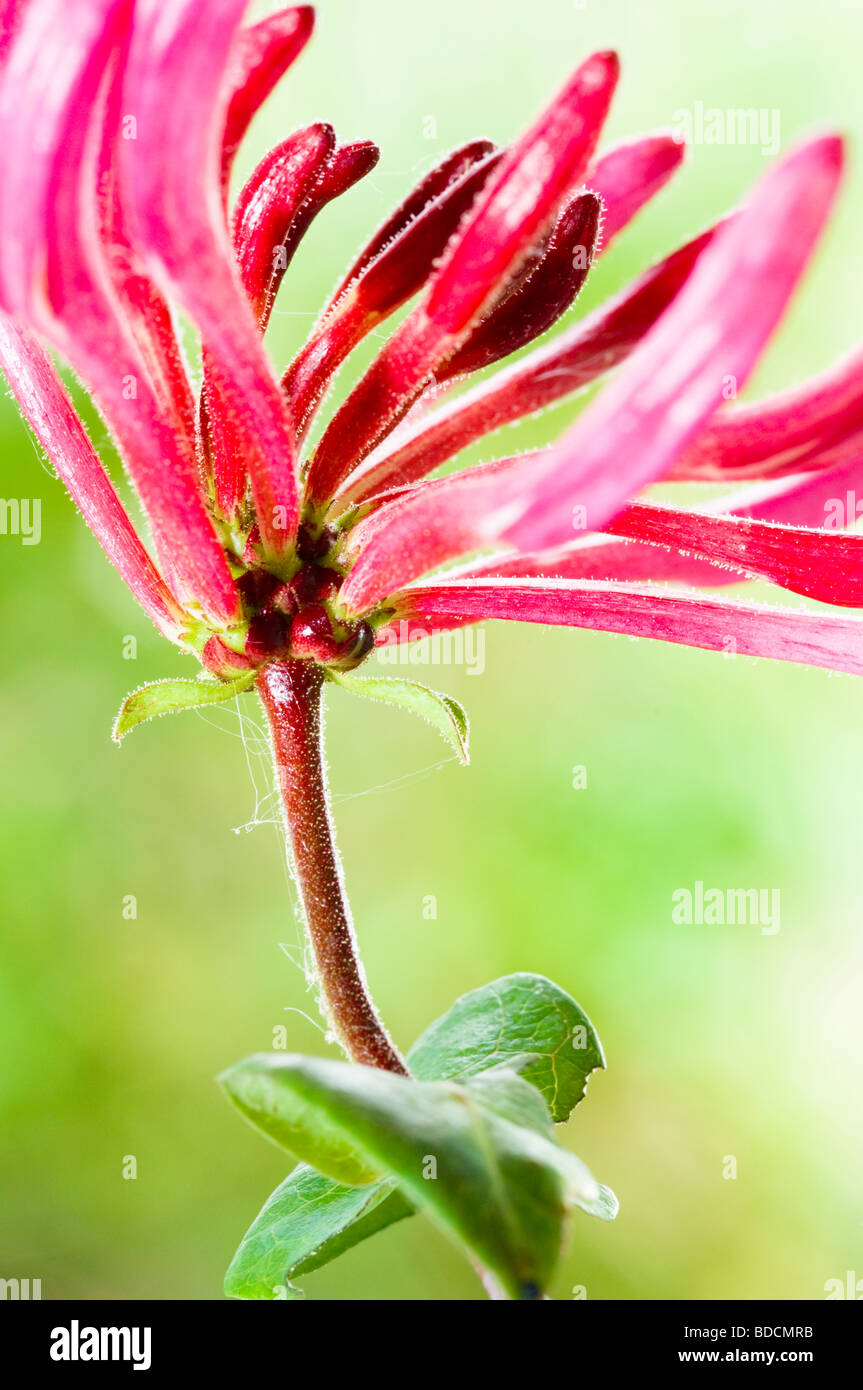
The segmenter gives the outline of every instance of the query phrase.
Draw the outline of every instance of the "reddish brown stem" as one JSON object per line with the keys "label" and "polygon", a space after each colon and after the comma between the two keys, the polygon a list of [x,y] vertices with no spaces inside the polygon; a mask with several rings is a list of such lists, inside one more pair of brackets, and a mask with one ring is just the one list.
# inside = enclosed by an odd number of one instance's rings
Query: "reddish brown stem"
{"label": "reddish brown stem", "polygon": [[260,672],[257,687],[271,726],[276,769],[294,871],[326,1015],[342,1046],[353,1061],[408,1075],[406,1067],[380,1019],[370,995],[359,956],[331,820],[322,743],[322,669],[312,661],[291,660],[272,663]]}

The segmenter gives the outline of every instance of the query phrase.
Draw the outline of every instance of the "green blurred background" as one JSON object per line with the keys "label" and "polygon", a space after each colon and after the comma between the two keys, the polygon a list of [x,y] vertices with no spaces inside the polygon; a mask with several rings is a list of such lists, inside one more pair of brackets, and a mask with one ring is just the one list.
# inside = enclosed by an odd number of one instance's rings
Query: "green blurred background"
{"label": "green blurred background", "polygon": [[[368,974],[397,1041],[405,1046],[461,993],[511,970],[543,971],[571,991],[594,1018],[609,1055],[565,1137],[622,1199],[614,1226],[577,1218],[554,1293],[613,1299],[823,1297],[825,1281],[862,1268],[861,1126],[860,685],[825,673],[575,632],[499,628],[487,631],[484,674],[429,668],[424,677],[464,700],[473,719],[473,765],[461,770],[423,724],[340,695],[332,699],[328,730],[339,828]],[[295,1050],[326,1050],[297,959],[298,934],[264,767],[247,725],[248,765],[236,714],[188,715],[139,730],[119,752],[107,739],[111,718],[130,687],[190,667],[152,631],[46,471],[10,403],[2,401],[3,495],[43,498],[42,544],[0,537],[3,662],[0,707],[4,776],[0,832],[0,1138],[2,1169],[0,1276],[41,1277],[44,1298],[216,1298],[234,1245],[288,1165],[229,1110],[211,1079],[223,1065],[270,1042],[281,1024]],[[619,47],[624,71],[609,138],[670,124],[681,107],[778,109],[783,145],[824,124],[847,130],[853,147],[844,199],[817,263],[752,387],[755,395],[818,369],[859,338],[863,292],[860,254],[863,113],[857,68],[863,16],[853,0],[734,0],[440,1],[322,0],[317,37],[251,133],[243,168],[295,125],[326,117],[344,138],[375,137],[384,155],[368,181],[321,217],[287,277],[270,342],[283,364],[359,242],[438,153],[475,134],[512,138],[591,47]],[[595,272],[582,301],[588,308],[736,200],[767,163],[759,147],[704,146]],[[465,1260],[422,1218],[385,1233],[304,1282],[310,1298],[472,1299],[481,1292]],[[782,928],[673,926],[671,893],[700,879],[716,887],[780,887]],[[552,438],[575,413],[571,404],[509,435],[506,450]],[[137,1157],[138,1179],[122,1180],[124,1155]],[[587,788],[573,790],[573,766],[587,767]],[[123,918],[125,895],[137,898],[137,919]],[[425,896],[437,898],[437,920],[422,915]],[[737,1179],[722,1177],[727,1155],[737,1158]]]}

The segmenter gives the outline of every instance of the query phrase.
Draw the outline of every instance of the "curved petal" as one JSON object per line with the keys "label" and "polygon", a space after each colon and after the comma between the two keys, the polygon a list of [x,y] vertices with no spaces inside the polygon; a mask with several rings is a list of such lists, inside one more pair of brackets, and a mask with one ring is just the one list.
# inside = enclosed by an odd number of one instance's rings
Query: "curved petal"
{"label": "curved petal", "polygon": [[[335,136],[331,126],[319,124],[300,131],[278,146],[259,164],[240,193],[234,212],[234,240],[243,286],[261,332],[265,331],[279,286],[288,264],[287,243],[310,189],[334,147]],[[201,433],[209,462],[216,505],[221,516],[234,523],[247,489],[248,476],[243,441],[233,431],[233,418],[225,400],[218,369],[204,347]]]}
{"label": "curved petal", "polygon": [[[687,532],[685,549],[679,549],[679,538],[661,543],[619,538],[612,534],[590,534],[568,544],[541,552],[503,553],[483,561],[458,567],[457,577],[538,577],[609,580],[647,580],[679,583],[701,587],[719,587],[759,576],[783,585],[781,571],[767,568],[773,541],[788,539],[793,580],[785,586],[829,602],[853,603],[851,586],[844,592],[844,564],[851,566],[850,585],[856,586],[857,545],[861,536],[836,537],[863,514],[863,439],[862,435],[826,457],[825,467],[815,472],[742,487],[691,513],[681,512]],[[744,558],[738,551],[733,527],[742,519],[778,524],[761,533],[768,546],[763,551],[756,531],[756,552],[749,551],[744,569],[728,568]],[[608,529],[628,534],[626,518],[647,506],[636,502],[613,521]],[[836,564],[826,575],[807,574],[808,563],[823,559]],[[827,546],[819,557],[825,532],[834,539],[854,542],[844,558],[841,546]],[[728,544],[712,530],[717,522],[730,522]],[[702,547],[697,533],[699,520],[704,519]],[[796,537],[802,537],[802,552],[795,554]],[[663,513],[677,509],[648,509]],[[700,556],[712,555],[714,563]]]}
{"label": "curved petal", "polygon": [[481,370],[508,356],[547,332],[573,304],[583,285],[593,260],[601,209],[599,198],[592,192],[577,195],[565,206],[545,243],[536,251],[536,264],[511,287],[471,331],[464,343],[444,365],[435,371],[435,380],[440,383]]}
{"label": "curved petal", "polygon": [[676,549],[770,581],[799,594],[828,603],[857,607],[863,606],[863,535],[791,526],[746,517],[712,514],[638,502],[623,510],[607,528],[613,534]]}
{"label": "curved petal", "polygon": [[124,141],[124,194],[134,215],[134,232],[155,278],[182,304],[200,330],[220,379],[221,395],[234,437],[242,441],[264,548],[276,554],[292,546],[298,517],[298,488],[294,434],[287,406],[267,359],[253,314],[242,289],[224,219],[219,182],[219,152],[224,119],[224,76],[246,0],[209,0],[206,28],[202,30],[199,5],[192,0],[138,0],[124,93],[127,109],[135,114],[138,138]]}
{"label": "curved petal", "polygon": [[107,476],[51,360],[38,343],[4,316],[0,316],[0,364],[22,413],[97,540],[134,595],[162,633],[174,642],[184,626],[185,615],[156,569]]}
{"label": "curved petal", "polygon": [[239,195],[233,217],[235,246],[243,285],[262,331],[266,326],[288,258],[283,253],[294,219],[307,198],[311,186],[322,170],[335,145],[335,134],[331,126],[319,122],[296,133],[271,151],[257,167]]}
{"label": "curved petal", "polygon": [[579,507],[589,530],[600,530],[624,502],[648,483],[664,475],[720,404],[729,377],[741,387],[772,333],[815,246],[832,207],[842,168],[842,143],[837,137],[825,137],[800,148],[761,179],[748,205],[714,239],[683,290],[616,379],[565,436],[541,473],[532,473],[520,490],[514,477],[508,495],[487,499],[486,536],[503,536],[519,549],[537,549],[559,543],[571,532],[574,507]]}
{"label": "curved petal", "polygon": [[736,514],[793,525],[845,529],[863,516],[863,432],[858,432],[820,456],[817,470],[741,487],[725,500]]}
{"label": "curved petal", "polygon": [[316,176],[310,183],[304,200],[296,211],[283,244],[283,253],[279,258],[279,268],[284,275],[300,243],[314,220],[328,204],[348,191],[376,167],[380,157],[379,147],[372,141],[360,140],[336,146],[323,162]]}
{"label": "curved petal", "polygon": [[[708,588],[759,578],[822,602],[852,606],[863,605],[863,535],[842,533],[863,511],[854,488],[863,485],[863,446],[860,442],[850,475],[846,467],[766,486],[742,488],[696,510],[636,501],[619,513],[602,534],[589,534],[560,547],[537,552],[504,553],[459,567],[458,578],[557,578],[603,580],[646,580],[681,583]],[[359,524],[346,552],[359,556],[339,596],[346,612],[366,612],[398,586],[458,555],[479,547],[483,539],[471,517],[470,485],[482,486],[482,479],[524,466],[525,456],[499,460],[403,493]],[[416,527],[416,512],[421,512],[425,524]],[[460,490],[446,485],[461,480]]]}
{"label": "curved petal", "polygon": [[475,165],[485,160],[496,148],[492,141],[480,138],[459,146],[434,165],[378,228],[351,265],[331,297],[325,315],[339,300],[348,288],[413,221],[451,185],[457,182]]}
{"label": "curved petal", "polygon": [[[364,252],[359,259],[360,271],[337,293],[314,332],[282,379],[301,436],[307,432],[315,411],[340,366],[363,338],[413,296],[425,283],[464,216],[501,157],[491,153],[480,162],[473,160],[458,178],[450,179],[437,196],[426,203],[373,257]],[[420,186],[426,189],[440,182],[435,169]],[[454,167],[459,168],[466,162],[462,155]],[[452,157],[446,161],[447,169],[453,165]]]}
{"label": "curved petal", "polygon": [[513,473],[522,478],[529,467],[540,471],[550,451],[540,451],[527,455],[517,455],[497,460],[396,492],[392,498],[350,529],[343,557],[352,565],[339,594],[339,606],[355,617],[367,612],[412,579],[456,557],[481,548],[484,544],[482,503],[490,490],[505,488]]}
{"label": "curved petal", "polygon": [[[537,265],[529,260],[521,275],[471,332],[463,346],[434,375],[439,384],[485,367],[513,352],[548,330],[572,304],[595,254],[596,230],[571,226],[577,208],[586,213],[587,205],[576,196],[565,208],[545,250],[534,250]],[[603,199],[602,240],[598,250],[605,250],[613,238],[666,182],[682,161],[684,147],[671,136],[655,135],[614,147],[594,163],[584,177]],[[295,415],[303,420],[302,378],[317,369],[322,375],[333,348],[333,325],[324,318],[322,330],[303,351],[285,381],[295,393]],[[355,271],[344,280],[333,302],[346,290]],[[392,236],[398,224],[396,218],[385,229]],[[586,247],[583,256],[576,255],[579,245]]]}
{"label": "curved petal", "polygon": [[617,58],[611,54],[597,54],[580,66],[562,92],[521,140],[511,147],[454,238],[421,303],[392,338],[328,427],[314,456],[308,475],[309,496],[319,505],[328,502],[348,474],[401,419],[440,365],[456,351],[480,315],[494,302],[551,223],[565,198],[587,168],[611,101],[618,74]]}
{"label": "curved petal", "polygon": [[474,621],[491,618],[577,627],[644,637],[733,654],[790,661],[859,675],[863,674],[863,619],[826,613],[707,599],[695,594],[632,584],[566,581],[465,581],[427,585],[405,590],[393,600],[394,618],[433,626],[439,619],[464,618]]}
{"label": "curved petal", "polygon": [[231,50],[227,82],[226,111],[222,140],[222,183],[226,189],[235,154],[251,121],[279,81],[303,50],[311,37],[314,26],[314,9],[310,6],[300,6],[283,10],[267,17],[258,23],[239,30]]}
{"label": "curved petal", "polygon": [[584,180],[586,187],[600,196],[604,204],[599,251],[604,252],[642,207],[661,190],[681,165],[686,153],[686,146],[672,134],[658,133],[617,144],[596,159],[587,172]]}
{"label": "curved petal", "polygon": [[539,552],[505,552],[479,562],[470,562],[451,571],[452,578],[535,578],[613,581],[635,581],[670,582],[693,587],[721,587],[747,580],[750,576],[665,547],[641,541],[624,539],[603,533],[591,534],[566,545]]}
{"label": "curved petal", "polygon": [[726,481],[737,478],[775,476],[780,472],[795,472],[810,466],[808,459],[851,432],[863,429],[863,350],[858,348],[822,373],[797,386],[757,402],[728,407],[719,414],[678,461],[669,476],[676,480]]}
{"label": "curved petal", "polygon": [[551,342],[413,425],[405,421],[405,434],[395,436],[369,457],[364,466],[353,473],[338,495],[339,504],[349,505],[365,502],[382,488],[414,482],[433,471],[475,441],[583,389],[624,360],[670,304],[717,230],[711,228],[647,271],[621,293]]}
{"label": "curved petal", "polygon": [[102,260],[128,328],[144,363],[161,410],[177,432],[184,434],[187,451],[196,453],[195,406],[187,365],[167,302],[146,274],[142,260],[133,244],[119,186],[117,163],[117,131],[122,131],[124,119],[120,81],[112,84],[106,105],[105,130],[96,177],[98,191],[99,233],[103,248]]}
{"label": "curved petal", "polygon": [[[266,329],[281,282],[300,243],[315,217],[330,201],[344,193],[376,165],[380,151],[370,142],[359,142],[335,148],[332,127],[320,123],[290,138],[263,160],[240,195],[235,212],[235,238],[243,283],[262,332]],[[205,373],[201,427],[210,462],[216,499],[221,515],[233,522],[245,498],[248,476],[243,440],[236,437],[217,380],[217,369],[205,349]],[[295,440],[302,436],[295,423]]]}
{"label": "curved petal", "polygon": [[230,622],[237,613],[237,600],[227,565],[199,495],[196,460],[173,415],[166,416],[105,261],[102,208],[96,189],[117,112],[111,85],[119,80],[128,41],[130,6],[122,0],[81,0],[59,26],[51,0],[31,0],[0,83],[0,139],[6,151],[0,193],[0,297],[6,309],[52,341],[86,381],[115,436],[150,520],[163,568],[180,599],[197,601],[214,621]]}

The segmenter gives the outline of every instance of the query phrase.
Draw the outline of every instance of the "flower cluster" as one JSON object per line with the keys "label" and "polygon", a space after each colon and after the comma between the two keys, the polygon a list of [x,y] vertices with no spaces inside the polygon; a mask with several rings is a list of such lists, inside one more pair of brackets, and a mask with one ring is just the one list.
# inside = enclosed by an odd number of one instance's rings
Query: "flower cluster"
{"label": "flower cluster", "polygon": [[[316,215],[374,167],[379,151],[368,141],[344,143],[322,122],[292,134],[264,158],[232,203],[228,192],[234,154],[253,115],[310,38],[314,15],[303,5],[243,28],[243,0],[215,0],[202,12],[191,0],[82,0],[59,11],[53,0],[5,0],[1,7],[0,362],[23,412],[98,540],[157,626],[222,681],[292,658],[342,670],[362,662],[376,643],[489,618],[568,624],[797,661],[857,672],[863,671],[863,627],[847,613],[746,604],[710,593],[731,581],[758,577],[830,605],[860,605],[862,539],[824,524],[825,506],[863,477],[863,384],[859,351],[809,383],[754,405],[724,404],[729,381],[739,391],[776,326],[827,220],[841,174],[842,142],[828,135],[799,147],[762,177],[746,204],[657,263],[611,302],[464,392],[464,379],[529,345],[570,309],[595,259],[680,166],[684,150],[670,135],[651,135],[595,153],[619,74],[613,53],[588,57],[526,134],[505,149],[474,139],[434,165],[356,257],[299,353],[279,380],[262,343],[273,303],[294,252]],[[554,447],[430,478],[469,444],[612,373],[612,381]],[[150,527],[152,555],[137,532],[71,404],[48,350],[56,351],[84,381],[116,444]],[[312,444],[316,416],[340,367],[364,338],[412,299],[413,307]],[[633,499],[656,480],[742,483],[719,501],[693,508]],[[196,389],[174,326],[180,308],[201,333],[203,379]]]}

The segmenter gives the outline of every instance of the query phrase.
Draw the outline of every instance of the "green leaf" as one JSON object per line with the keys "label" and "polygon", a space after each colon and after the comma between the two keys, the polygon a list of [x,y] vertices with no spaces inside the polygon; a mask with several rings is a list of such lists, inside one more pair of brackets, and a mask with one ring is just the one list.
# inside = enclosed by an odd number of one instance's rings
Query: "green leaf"
{"label": "green leaf", "polygon": [[[502,1066],[518,1072],[549,1104],[553,1120],[564,1121],[584,1094],[590,1071],[605,1064],[600,1042],[588,1018],[570,996],[542,976],[522,973],[502,978],[464,996],[417,1040],[407,1059],[418,1080],[466,1079],[483,1072],[485,1086]],[[301,1165],[274,1192],[242,1240],[228,1272],[225,1292],[235,1297],[260,1298],[284,1296],[284,1280],[316,1269],[376,1232],[412,1213],[413,1209],[387,1178],[359,1193]],[[613,1192],[601,1186],[593,1204],[584,1199],[577,1204],[599,1219],[612,1219],[618,1208]],[[308,1243],[315,1247],[314,1264],[304,1260]],[[512,1118],[528,1124],[527,1111]]]}
{"label": "green leaf", "polygon": [[332,680],[357,695],[402,707],[417,715],[433,726],[455,750],[461,762],[466,765],[469,761],[469,720],[463,706],[453,698],[436,692],[420,684],[395,678],[377,677],[362,677],[349,673],[331,670],[328,674]]}
{"label": "green leaf", "polygon": [[381,1168],[368,1166],[360,1159],[343,1126],[332,1121],[326,1112],[306,1101],[300,1088],[285,1085],[285,1074],[278,1054],[262,1054],[226,1070],[219,1079],[233,1103],[250,1124],[261,1131],[273,1142],[337,1182],[356,1187],[372,1183],[380,1176]]}
{"label": "green leaf", "polygon": [[206,705],[226,702],[252,685],[255,679],[255,672],[250,672],[235,680],[227,682],[213,679],[170,679],[151,683],[138,688],[126,697],[113,726],[112,737],[118,745],[131,729],[156,717]]}
{"label": "green leaf", "polygon": [[519,972],[496,980],[463,996],[416,1041],[407,1058],[411,1071],[419,1079],[463,1079],[500,1063],[510,1063],[524,1054],[535,1054],[518,1072],[542,1094],[556,1123],[564,1121],[585,1094],[587,1079],[593,1070],[606,1067],[603,1051],[593,1024],[577,1003],[564,991],[543,976]]}
{"label": "green leaf", "polygon": [[[299,1115],[311,1134],[341,1135],[345,1144],[371,1169],[396,1179],[402,1194],[480,1260],[513,1298],[536,1297],[547,1286],[560,1251],[567,1211],[573,1203],[598,1204],[602,1191],[583,1163],[553,1141],[551,1120],[537,1092],[518,1076],[501,1070],[474,1083],[417,1081],[364,1066],[295,1056],[254,1055],[226,1071],[220,1079],[231,1099],[241,1098],[243,1113],[253,1119],[250,1096],[264,1096],[263,1129],[271,1134],[274,1087],[280,1095],[289,1127],[296,1128]],[[261,1076],[267,1079],[262,1093],[255,1089]]]}
{"label": "green leaf", "polygon": [[227,1296],[246,1299],[276,1299],[298,1294],[287,1281],[315,1270],[382,1229],[413,1213],[413,1209],[387,1178],[362,1188],[340,1185],[301,1163],[270,1196],[242,1241],[227,1271],[224,1289]]}

